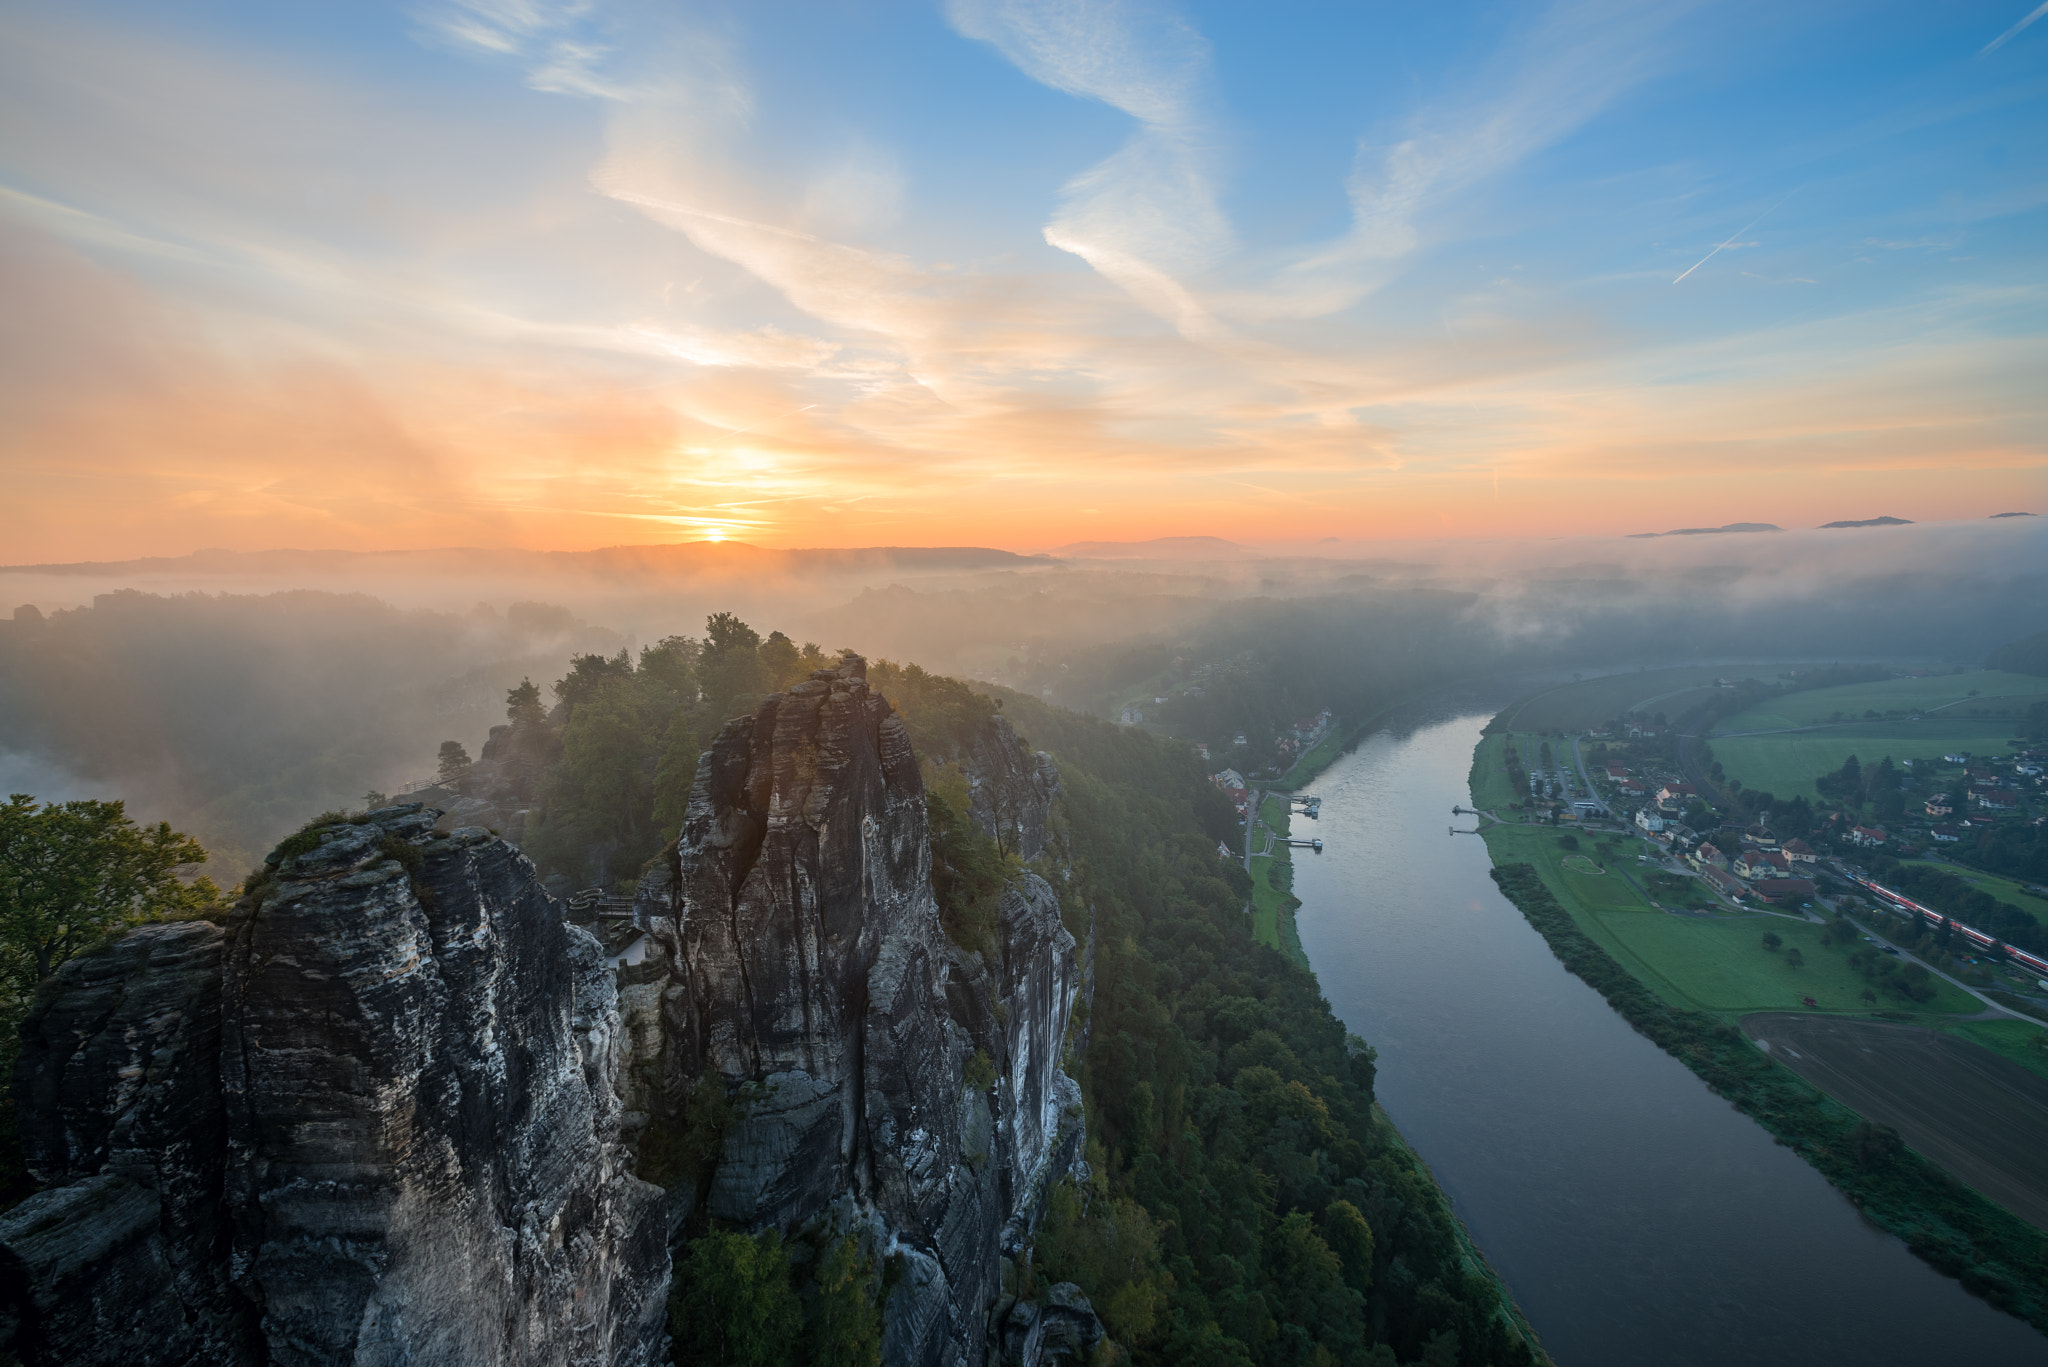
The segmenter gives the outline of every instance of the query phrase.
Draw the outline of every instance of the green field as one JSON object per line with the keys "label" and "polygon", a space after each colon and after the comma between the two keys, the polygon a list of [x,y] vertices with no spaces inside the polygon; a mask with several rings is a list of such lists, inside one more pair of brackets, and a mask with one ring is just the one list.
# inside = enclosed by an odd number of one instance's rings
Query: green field
{"label": "green field", "polygon": [[2048,1038],[2048,1028],[2014,1020],[1963,1022],[1947,1027],[1950,1032],[1978,1044],[2043,1076],[2048,1076],[2048,1053],[2034,1046],[2034,1041]]}
{"label": "green field", "polygon": [[2023,885],[1971,867],[1927,861],[1907,861],[1932,867],[1960,878],[1975,888],[1997,899],[2017,906],[2044,921],[2048,921],[2048,899],[2028,891]]}
{"label": "green field", "polygon": [[1482,810],[1505,812],[1509,804],[1520,799],[1510,780],[1505,761],[1506,737],[1503,733],[1484,736],[1475,750],[1473,767],[1470,776],[1471,803]]}
{"label": "green field", "polygon": [[[1252,859],[1253,907],[1252,929],[1257,940],[1288,955],[1303,966],[1307,966],[1305,952],[1301,947],[1294,917],[1295,899],[1291,891],[1291,857],[1283,846],[1272,857]],[[1289,832],[1289,805],[1282,800],[1268,797],[1262,805],[1260,815],[1266,826],[1284,838]]]}
{"label": "green field", "polygon": [[[1784,916],[1759,914],[1704,917],[1670,915],[1656,910],[1618,874],[1631,867],[1617,855],[1615,870],[1604,876],[1579,875],[1563,866],[1571,854],[1558,846],[1555,831],[1549,828],[1493,826],[1485,836],[1496,863],[1531,862],[1581,928],[1637,977],[1672,1005],[1734,1016],[1765,1010],[1806,1010],[1803,998],[1813,996],[1821,1009],[1860,1014],[1870,1009],[1860,998],[1868,982],[1846,961],[1849,947],[1828,945],[1818,925]],[[1937,980],[1937,996],[1926,1004],[1912,1005],[1887,997],[1880,1000],[1879,1009],[1911,1012],[1930,1023],[1948,1014],[1974,1014],[1982,1004],[1956,987]],[[1761,946],[1765,931],[1778,933],[1784,946],[1774,954]],[[1798,947],[1805,963],[1796,969],[1787,963],[1787,950]]]}
{"label": "green field", "polygon": [[1711,689],[1715,677],[1774,677],[1783,666],[1746,667],[1724,665],[1683,667],[1606,676],[1566,685],[1535,695],[1511,710],[1510,721],[1516,731],[1581,733],[1641,705],[1675,716],[1698,701],[1702,689]]}
{"label": "green field", "polygon": [[1888,755],[1897,763],[1909,759],[1938,762],[1943,755],[1957,749],[1977,754],[2005,754],[2012,729],[2009,723],[1927,720],[1855,723],[1816,730],[1753,736],[1718,736],[1711,741],[1712,754],[1727,774],[1747,786],[1786,799],[1798,796],[1818,800],[1813,779],[1839,769],[1848,756],[1854,753],[1866,768]]}
{"label": "green field", "polygon": [[1845,719],[1859,719],[1871,710],[1879,713],[1925,711],[1943,707],[1949,717],[1966,717],[1975,709],[1988,716],[2019,716],[2031,702],[2048,698],[2048,678],[1989,671],[1976,671],[1917,679],[1901,679],[1792,693],[1768,700],[1721,723],[1717,730],[1721,734],[1786,729],[1824,723],[1838,713]]}

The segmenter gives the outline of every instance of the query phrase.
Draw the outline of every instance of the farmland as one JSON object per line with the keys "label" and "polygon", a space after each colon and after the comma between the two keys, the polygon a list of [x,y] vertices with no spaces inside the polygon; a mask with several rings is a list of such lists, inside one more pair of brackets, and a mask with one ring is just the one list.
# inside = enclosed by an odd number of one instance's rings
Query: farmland
{"label": "farmland", "polygon": [[1958,750],[1979,754],[2004,753],[2013,727],[2004,721],[1932,720],[1868,722],[1826,727],[1818,730],[1747,736],[1719,736],[1711,741],[1712,754],[1727,774],[1747,786],[1787,799],[1804,795],[1810,802],[1819,796],[1812,783],[1818,776],[1838,770],[1851,753],[1868,766],[1889,755],[1896,763],[1909,759],[1938,762],[1943,754]]}
{"label": "farmland", "polygon": [[1922,712],[1943,708],[1949,718],[1968,719],[1972,713],[2005,718],[2022,715],[2031,702],[2048,699],[2048,678],[1988,671],[1976,671],[1925,678],[1905,678],[1792,693],[1768,700],[1721,723],[1717,730],[1723,736],[1810,726],[1835,720],[1854,721],[1873,711],[1880,714]]}
{"label": "farmland", "polygon": [[1748,667],[1723,665],[1683,667],[1604,676],[1556,688],[1532,697],[1510,714],[1514,730],[1540,733],[1585,731],[1639,706],[1676,716],[1712,690],[1715,677],[1774,676],[1782,666]]}

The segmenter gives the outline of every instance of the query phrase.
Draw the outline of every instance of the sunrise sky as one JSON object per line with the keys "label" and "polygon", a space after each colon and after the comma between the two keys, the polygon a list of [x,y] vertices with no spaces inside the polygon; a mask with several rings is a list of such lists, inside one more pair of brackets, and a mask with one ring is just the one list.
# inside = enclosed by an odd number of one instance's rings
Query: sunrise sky
{"label": "sunrise sky", "polygon": [[1038,550],[1073,540],[1204,534],[1243,539],[1607,534],[1760,519],[1790,526],[1883,513],[1929,521],[2048,506],[2048,20],[2026,0],[1933,3],[1147,4],[1081,0],[752,0],[728,4],[425,0],[417,4],[50,0],[0,8],[0,561],[13,563],[273,547],[592,546],[725,536],[771,545],[979,544]]}

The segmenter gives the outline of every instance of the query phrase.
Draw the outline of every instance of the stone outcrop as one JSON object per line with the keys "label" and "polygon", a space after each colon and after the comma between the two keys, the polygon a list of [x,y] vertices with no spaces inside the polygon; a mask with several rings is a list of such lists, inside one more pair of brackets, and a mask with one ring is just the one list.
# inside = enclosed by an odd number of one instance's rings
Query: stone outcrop
{"label": "stone outcrop", "polygon": [[[947,940],[932,893],[924,787],[902,723],[866,683],[863,662],[852,659],[766,701],[754,716],[730,723],[703,757],[671,869],[646,881],[635,911],[666,967],[655,1084],[636,1097],[658,1130],[683,1127],[702,1078],[715,1077],[737,1106],[715,1163],[675,1193],[680,1229],[692,1215],[795,1231],[850,1203],[900,1265],[885,1315],[884,1360],[896,1365],[980,1362],[998,1287],[1002,1232],[1079,1143],[1078,1090],[1058,1067],[1078,983],[1074,948],[1049,885],[1029,874],[1001,902],[1002,948],[991,963]],[[1027,754],[1006,726],[994,726],[969,761],[979,810],[1018,847],[1042,848],[1054,784],[1049,760]],[[996,1082],[977,1086],[967,1067],[977,1054]]]}
{"label": "stone outcrop", "polygon": [[662,1193],[627,1172],[612,1081],[621,1048],[614,984],[593,940],[564,921],[521,855],[479,828],[434,834],[435,811],[412,804],[286,842],[269,881],[243,901],[225,934],[208,925],[148,927],[64,970],[28,1019],[18,1081],[32,1170],[54,1185],[0,1220],[0,1237],[20,1286],[18,1347],[28,1360],[75,1363],[650,1363],[661,1360],[668,1267]]}
{"label": "stone outcrop", "polygon": [[[1081,1141],[1079,1090],[1060,1068],[1082,973],[1053,883],[1021,871],[1000,898],[993,940],[972,953],[947,938],[933,893],[925,787],[904,727],[852,657],[729,724],[704,754],[673,856],[643,876],[635,909],[649,956],[628,968],[570,922],[513,845],[416,802],[307,830],[279,847],[225,927],[200,922],[145,927],[62,968],[25,1021],[16,1085],[25,1155],[46,1189],[0,1218],[0,1343],[34,1364],[490,1364],[634,1367],[664,1361],[671,1253],[712,1220],[794,1233],[851,1232],[888,1264],[882,1357],[894,1367],[967,1367],[1013,1336],[1034,1362],[1091,1351],[1100,1334],[1083,1302],[1020,1306],[1000,1299],[1002,1261],[1027,1237],[1049,1182],[1074,1166]],[[994,717],[962,756],[975,821],[1020,860],[1045,853],[1056,772]]]}

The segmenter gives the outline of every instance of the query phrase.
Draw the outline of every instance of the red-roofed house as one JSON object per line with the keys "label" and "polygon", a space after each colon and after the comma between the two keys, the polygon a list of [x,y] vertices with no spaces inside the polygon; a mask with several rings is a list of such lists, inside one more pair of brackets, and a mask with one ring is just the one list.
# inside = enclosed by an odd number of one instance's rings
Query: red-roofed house
{"label": "red-roofed house", "polygon": [[1816,884],[1809,879],[1784,877],[1762,879],[1751,885],[1750,890],[1763,900],[1775,904],[1811,899],[1816,893]]}
{"label": "red-roofed house", "polygon": [[1798,838],[1793,838],[1784,845],[1784,853],[1793,864],[1816,864],[1819,857],[1809,844]]}
{"label": "red-roofed house", "polygon": [[1747,890],[1745,886],[1727,873],[1712,864],[1707,864],[1699,870],[1701,878],[1721,894],[1732,899],[1740,899]]}
{"label": "red-roofed house", "polygon": [[1884,844],[1887,838],[1883,829],[1858,825],[1852,829],[1847,838],[1851,843],[1866,847],[1875,847]]}

